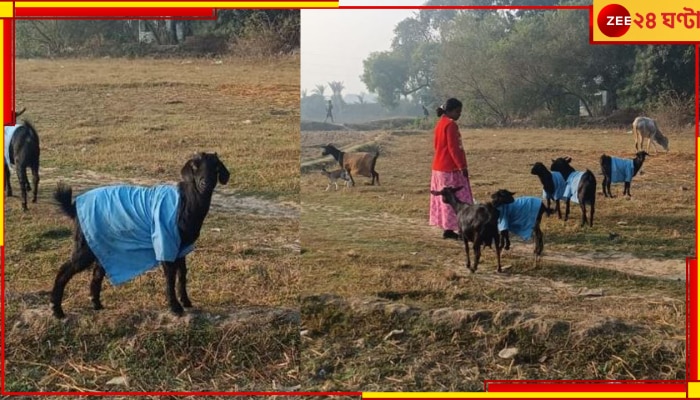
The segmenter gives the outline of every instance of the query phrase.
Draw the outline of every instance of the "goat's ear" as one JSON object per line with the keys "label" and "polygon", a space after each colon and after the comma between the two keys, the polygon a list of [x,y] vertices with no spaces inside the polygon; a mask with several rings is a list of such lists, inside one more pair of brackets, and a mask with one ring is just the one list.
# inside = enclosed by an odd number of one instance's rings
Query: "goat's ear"
{"label": "goat's ear", "polygon": [[227,184],[230,178],[230,174],[226,167],[225,168],[224,164],[219,161],[218,170],[218,177],[219,183],[223,185]]}
{"label": "goat's ear", "polygon": [[184,182],[185,181],[192,181],[194,180],[194,176],[197,167],[194,164],[193,160],[190,160],[182,167],[181,172],[181,176]]}

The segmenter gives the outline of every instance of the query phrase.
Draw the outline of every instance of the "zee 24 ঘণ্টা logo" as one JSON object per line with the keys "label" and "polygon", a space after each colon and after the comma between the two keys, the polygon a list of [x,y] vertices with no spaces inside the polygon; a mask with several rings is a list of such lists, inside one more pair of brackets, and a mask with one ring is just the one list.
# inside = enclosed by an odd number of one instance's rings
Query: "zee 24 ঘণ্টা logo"
{"label": "zee 24 \u0998\u09a3\u09cd\u099f\u09be logo", "polygon": [[[630,37],[624,40],[641,41],[697,41],[700,31],[700,11],[696,11],[690,7],[674,7],[678,10],[669,9],[661,11],[659,6],[664,7],[675,6],[668,4],[664,5],[660,3],[641,2],[634,4],[635,9],[633,13],[621,4],[609,4],[600,9],[596,19],[598,30],[608,38],[620,38],[626,34]],[[628,33],[633,25],[635,30],[633,35]]]}

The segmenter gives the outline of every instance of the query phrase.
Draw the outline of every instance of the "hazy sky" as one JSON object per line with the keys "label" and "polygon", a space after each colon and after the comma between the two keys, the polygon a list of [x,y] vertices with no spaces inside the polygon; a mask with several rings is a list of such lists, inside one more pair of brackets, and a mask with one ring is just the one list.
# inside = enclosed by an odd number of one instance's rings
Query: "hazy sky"
{"label": "hazy sky", "polygon": [[[301,10],[301,88],[311,92],[317,84],[327,84],[331,81],[342,81],[345,86],[344,94],[369,92],[359,78],[363,71],[363,61],[371,52],[389,50],[394,28],[398,22],[413,15],[417,10],[342,10],[334,9],[308,10]],[[424,0],[382,0],[380,5],[422,5]],[[340,0],[340,5],[377,5],[378,1],[364,0]],[[325,94],[328,95],[332,92],[327,88]]]}

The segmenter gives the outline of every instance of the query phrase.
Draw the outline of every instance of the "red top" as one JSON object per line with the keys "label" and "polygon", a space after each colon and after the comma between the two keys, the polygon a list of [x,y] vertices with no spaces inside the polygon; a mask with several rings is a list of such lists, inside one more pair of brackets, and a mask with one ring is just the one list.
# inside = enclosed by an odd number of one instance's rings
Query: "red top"
{"label": "red top", "polygon": [[457,124],[450,118],[445,115],[443,115],[438,122],[435,128],[434,135],[434,147],[435,153],[432,166],[432,170],[446,172],[452,172],[461,170],[467,167],[466,156],[462,144],[461,136]]}

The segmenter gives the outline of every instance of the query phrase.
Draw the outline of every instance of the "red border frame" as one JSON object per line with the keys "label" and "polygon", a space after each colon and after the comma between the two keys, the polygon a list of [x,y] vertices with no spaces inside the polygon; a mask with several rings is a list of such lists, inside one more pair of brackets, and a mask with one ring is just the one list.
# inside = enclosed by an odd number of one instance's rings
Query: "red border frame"
{"label": "red border frame", "polygon": [[[520,381],[506,380],[484,380],[484,388],[490,392],[632,392],[677,393],[685,391],[687,396],[687,383],[698,380],[698,350],[697,346],[698,332],[697,316],[698,306],[698,272],[696,259],[686,258],[686,350],[687,356],[686,371],[687,381],[593,381],[573,380],[569,381],[537,380]],[[215,19],[215,9],[210,7],[194,8],[106,8],[72,7],[68,8],[48,7],[44,8],[21,8],[14,11],[16,19],[119,19],[144,17],[150,19],[167,18],[162,14],[167,11],[168,19]],[[45,395],[86,396],[113,396],[144,395],[192,396],[275,395],[293,396],[328,395],[361,396],[363,392],[88,392],[5,392],[5,372],[3,367],[0,383],[0,395],[41,396]],[[6,18],[4,28],[4,100],[5,108],[3,116],[6,125],[15,123],[15,108],[14,55],[15,51],[14,28],[14,19]],[[590,44],[643,44],[637,42],[596,42],[592,41],[593,5],[585,6],[455,6],[428,7],[424,6],[340,6],[339,9],[541,9],[549,10],[564,9],[588,9],[590,17],[589,40]],[[645,44],[695,44],[696,118],[696,150],[700,128],[700,52],[699,42],[650,42]],[[5,365],[5,279],[4,245],[0,249],[2,260],[0,268],[3,278],[0,284],[1,295],[0,312],[2,319],[2,331],[0,361]],[[697,203],[695,220],[697,228]],[[695,164],[697,172],[697,153]],[[620,384],[610,386],[611,382]]]}

